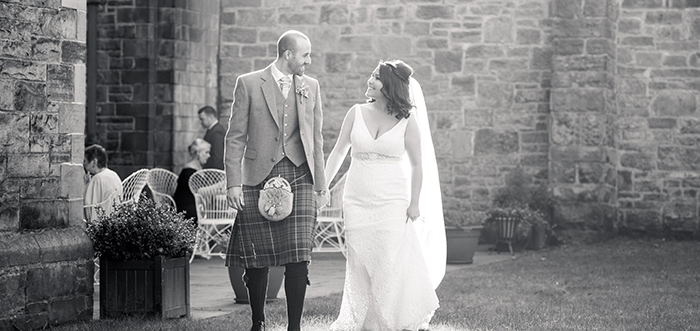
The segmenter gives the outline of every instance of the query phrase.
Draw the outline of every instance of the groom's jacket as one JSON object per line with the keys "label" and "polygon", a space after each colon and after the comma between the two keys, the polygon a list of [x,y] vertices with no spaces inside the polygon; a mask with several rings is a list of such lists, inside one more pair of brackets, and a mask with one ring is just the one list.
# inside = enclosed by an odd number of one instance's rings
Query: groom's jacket
{"label": "groom's jacket", "polygon": [[[308,76],[294,76],[294,81],[286,101],[271,73],[271,65],[264,69],[239,76],[234,89],[232,109],[225,141],[225,168],[227,179],[227,188],[243,184],[250,186],[254,186],[262,182],[272,169],[274,165],[284,157],[281,152],[284,151],[297,166],[307,162],[314,182],[314,190],[319,191],[325,188],[322,128],[322,110],[319,82]],[[284,109],[296,106],[296,117],[298,121],[298,131],[294,131],[293,137],[285,136],[285,124],[297,124],[284,122],[290,118],[284,118]]]}

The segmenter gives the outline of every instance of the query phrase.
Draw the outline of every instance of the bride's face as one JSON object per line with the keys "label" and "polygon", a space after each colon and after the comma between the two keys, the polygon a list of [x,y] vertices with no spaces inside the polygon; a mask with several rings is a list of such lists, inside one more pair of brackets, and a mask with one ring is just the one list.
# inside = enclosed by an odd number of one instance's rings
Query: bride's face
{"label": "bride's face", "polygon": [[379,67],[377,67],[372,73],[367,82],[368,87],[365,96],[368,98],[372,98],[376,100],[384,97],[381,91],[383,85],[380,79],[379,72]]}

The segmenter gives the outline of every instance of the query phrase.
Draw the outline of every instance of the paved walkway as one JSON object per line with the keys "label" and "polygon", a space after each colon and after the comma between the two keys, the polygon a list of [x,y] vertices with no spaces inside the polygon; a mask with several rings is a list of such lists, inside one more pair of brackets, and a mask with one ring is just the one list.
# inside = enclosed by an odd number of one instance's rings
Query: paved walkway
{"label": "paved walkway", "polygon": [[[248,304],[235,304],[234,295],[223,259],[217,257],[209,260],[197,258],[191,263],[190,270],[191,318],[198,319],[227,314],[236,309],[247,309]],[[345,273],[345,259],[341,253],[313,253],[312,260],[309,270],[312,284],[307,290],[307,297],[316,297],[323,296],[336,292],[342,292]],[[499,254],[487,251],[489,246],[480,246],[474,257],[474,262],[470,264],[447,264],[447,271],[471,267],[510,259],[510,255],[506,253]],[[94,318],[98,318],[99,310],[99,289],[96,285],[95,292],[95,314]],[[278,298],[284,298],[284,287],[279,292]]]}

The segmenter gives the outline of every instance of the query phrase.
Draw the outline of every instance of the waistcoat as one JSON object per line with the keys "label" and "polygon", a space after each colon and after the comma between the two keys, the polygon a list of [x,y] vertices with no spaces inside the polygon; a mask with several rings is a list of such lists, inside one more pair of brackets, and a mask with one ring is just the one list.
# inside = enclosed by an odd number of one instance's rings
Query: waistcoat
{"label": "waistcoat", "polygon": [[300,134],[296,99],[297,95],[293,83],[286,99],[278,87],[276,95],[278,108],[277,111],[278,121],[280,124],[278,136],[274,139],[278,143],[276,160],[280,160],[286,157],[298,167],[307,161],[304,152]]}

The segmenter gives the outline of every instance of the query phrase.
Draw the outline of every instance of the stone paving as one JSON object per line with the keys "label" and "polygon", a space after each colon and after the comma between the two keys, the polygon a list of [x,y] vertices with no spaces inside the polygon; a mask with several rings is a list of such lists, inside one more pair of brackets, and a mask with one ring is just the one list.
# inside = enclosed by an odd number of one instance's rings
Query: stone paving
{"label": "stone paving", "polygon": [[[190,272],[191,318],[198,319],[212,317],[227,314],[236,309],[247,309],[248,304],[235,304],[234,295],[223,259],[217,257],[209,260],[197,258],[191,263]],[[309,270],[312,284],[307,290],[307,298],[324,296],[336,292],[342,292],[345,273],[345,259],[341,253],[314,253]],[[510,260],[510,255],[506,253],[497,254],[489,251],[487,246],[480,246],[474,257],[474,262],[470,264],[447,264],[447,272],[459,269],[496,262]],[[99,315],[99,289],[96,285],[95,292],[94,318],[97,319]],[[279,293],[278,297],[282,299],[285,297],[283,286]]]}

